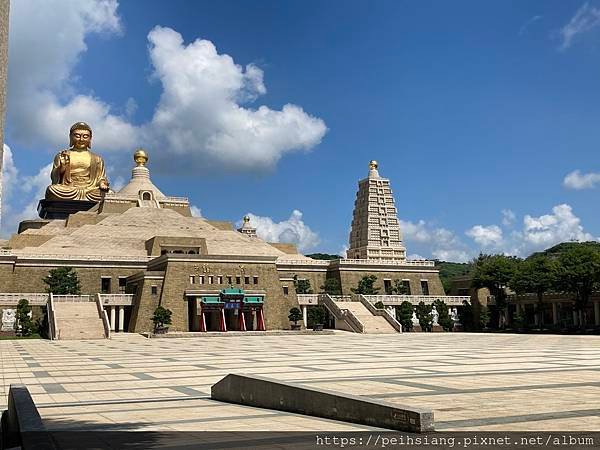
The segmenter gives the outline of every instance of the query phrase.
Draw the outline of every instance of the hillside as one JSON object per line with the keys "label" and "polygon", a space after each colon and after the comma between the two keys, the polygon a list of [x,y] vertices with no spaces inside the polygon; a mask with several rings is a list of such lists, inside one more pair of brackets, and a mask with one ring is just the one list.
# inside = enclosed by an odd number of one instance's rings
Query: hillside
{"label": "hillside", "polygon": [[460,263],[450,262],[435,260],[436,267],[439,271],[440,278],[442,283],[444,287],[445,292],[449,292],[451,280],[455,277],[468,274],[472,269],[473,267],[471,263]]}

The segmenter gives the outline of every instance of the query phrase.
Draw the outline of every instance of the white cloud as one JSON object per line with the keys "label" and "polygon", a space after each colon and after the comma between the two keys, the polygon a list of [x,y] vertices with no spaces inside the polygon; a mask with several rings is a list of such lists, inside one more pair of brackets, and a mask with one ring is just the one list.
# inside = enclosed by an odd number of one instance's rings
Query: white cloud
{"label": "white cloud", "polygon": [[523,24],[519,30],[519,36],[521,36],[525,34],[529,27],[533,25],[536,22],[542,19],[544,17],[541,15],[535,15],[529,19]]}
{"label": "white cloud", "polygon": [[408,221],[400,220],[400,226],[405,240],[405,244],[408,249],[412,249],[414,245],[421,251],[431,254],[432,258],[449,261],[464,262],[469,260],[473,256],[468,248],[453,232],[445,228],[433,226],[422,219],[415,223]]}
{"label": "white cloud", "polygon": [[10,139],[32,147],[60,149],[68,145],[68,128],[75,122],[81,120],[88,122],[94,130],[93,143],[100,153],[110,151],[130,153],[134,146],[143,145],[148,149],[160,169],[198,170],[263,171],[272,169],[284,154],[300,150],[307,151],[319,143],[327,130],[324,121],[306,114],[300,106],[288,104],[277,110],[262,106],[251,108],[244,105],[266,93],[263,70],[252,64],[241,67],[228,55],[219,53],[211,41],[198,39],[186,45],[180,34],[170,28],[156,27],[148,34],[150,60],[153,67],[153,78],[161,83],[163,91],[150,121],[138,126],[129,121],[138,106],[134,98],[128,98],[123,105],[111,105],[89,92],[83,92],[73,73],[87,49],[86,41],[91,34],[119,35],[121,31],[117,0],[57,0],[52,2],[19,1],[11,5],[11,17],[9,47],[11,65],[9,73],[8,108]]}
{"label": "white cloud", "polygon": [[[5,236],[16,231],[16,227],[20,221],[37,217],[37,206],[40,198],[43,198],[44,193],[50,179],[51,163],[40,169],[37,174],[30,176],[21,176],[18,169],[15,165],[13,160],[11,148],[4,143],[2,175],[2,182],[3,188],[2,197],[1,222],[0,234]],[[15,205],[16,200],[19,200],[17,208]]]}
{"label": "white cloud", "polygon": [[326,131],[326,126],[322,120],[308,115],[299,106],[286,104],[280,112],[261,105],[258,109],[243,108],[240,104],[255,99],[266,92],[262,70],[253,65],[248,65],[245,69],[235,63],[229,55],[219,53],[212,42],[199,39],[185,46],[181,34],[169,28],[156,27],[149,33],[150,57],[157,77],[163,85],[163,93],[150,124],[146,126],[154,146],[167,149],[167,153],[158,155],[164,165],[179,160],[173,156],[185,157],[185,164],[206,170],[212,167],[228,170],[262,170],[272,168],[283,155],[298,149],[308,150],[320,142]]}
{"label": "white cloud", "polygon": [[564,241],[589,241],[597,239],[589,233],[585,232],[579,218],[573,214],[571,206],[563,203],[552,208],[552,214],[543,215],[538,217],[533,217],[527,214],[524,218],[523,240],[536,249],[542,249]]}
{"label": "white cloud", "polygon": [[600,8],[592,6],[587,1],[577,10],[575,14],[565,26],[560,31],[561,42],[559,46],[559,50],[565,50],[571,46],[575,37],[582,34],[590,31],[600,25]]}
{"label": "white cloud", "polygon": [[272,218],[248,213],[251,225],[256,228],[258,237],[268,242],[289,243],[296,244],[299,250],[303,252],[316,246],[321,242],[317,234],[308,227],[302,219],[303,214],[298,210],[294,210],[288,219],[280,222],[274,222]]}
{"label": "white cloud", "polygon": [[514,230],[506,236],[500,226],[496,225],[486,226],[476,225],[465,232],[483,250],[525,257],[536,251],[540,251],[562,242],[571,241],[588,241],[600,240],[584,230],[580,218],[573,213],[571,206],[562,204],[552,207],[552,213],[539,216],[524,215],[521,230]]}
{"label": "white cloud", "polygon": [[424,257],[419,254],[413,253],[415,254],[409,254],[407,257],[408,260],[424,260],[428,259]]}
{"label": "white cloud", "polygon": [[201,209],[198,207],[194,205],[191,205],[190,207],[191,213],[193,217],[202,217]]}
{"label": "white cloud", "polygon": [[51,2],[35,1],[12,2],[10,18],[9,55],[10,64],[8,86],[7,122],[10,126],[11,138],[32,146],[63,148],[68,145],[68,129],[74,122],[82,120],[92,124],[94,131],[94,145],[103,150],[124,150],[123,142],[135,143],[138,138],[136,129],[123,118],[112,113],[109,105],[92,95],[76,94],[76,84],[71,73],[87,48],[85,40],[92,33],[114,34],[121,32],[120,20],[116,12],[118,4],[117,0],[56,0]]}
{"label": "white cloud", "polygon": [[502,224],[505,226],[509,227],[513,225],[516,219],[516,215],[512,210],[508,209],[504,209],[501,211],[502,215]]}
{"label": "white cloud", "polygon": [[600,173],[590,173],[582,174],[579,170],[575,170],[566,175],[563,181],[563,184],[566,188],[578,190],[594,188],[596,184],[600,183]]}
{"label": "white cloud", "polygon": [[502,230],[499,226],[495,225],[485,226],[480,225],[476,225],[471,228],[464,233],[470,237],[478,244],[483,247],[496,247],[500,246],[503,242],[503,234]]}

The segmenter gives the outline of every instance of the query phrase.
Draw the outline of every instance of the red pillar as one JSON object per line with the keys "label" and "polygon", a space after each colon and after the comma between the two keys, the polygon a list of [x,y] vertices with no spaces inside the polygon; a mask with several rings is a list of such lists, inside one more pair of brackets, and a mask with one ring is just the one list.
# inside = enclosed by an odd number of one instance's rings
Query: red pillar
{"label": "red pillar", "polygon": [[220,331],[226,332],[227,330],[226,323],[225,319],[224,308],[221,308],[220,313]]}
{"label": "red pillar", "polygon": [[238,312],[238,320],[239,330],[242,331],[248,331],[246,330],[246,326],[245,319],[243,309],[239,309]]}
{"label": "red pillar", "polygon": [[201,309],[200,320],[200,331],[205,332],[207,331],[206,326],[206,320],[204,308]]}
{"label": "red pillar", "polygon": [[260,307],[257,311],[257,330],[260,331],[265,331],[266,329],[264,320],[264,316],[262,307]]}

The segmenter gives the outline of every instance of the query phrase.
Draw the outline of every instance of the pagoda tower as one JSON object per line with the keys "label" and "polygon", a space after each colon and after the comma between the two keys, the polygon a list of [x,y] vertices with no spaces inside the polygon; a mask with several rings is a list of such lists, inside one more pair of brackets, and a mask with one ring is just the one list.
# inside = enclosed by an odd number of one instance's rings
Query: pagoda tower
{"label": "pagoda tower", "polygon": [[403,244],[397,213],[389,179],[383,178],[378,174],[378,161],[370,161],[368,177],[359,181],[359,188],[356,197],[350,236],[349,248],[347,252],[347,258],[354,259],[405,262],[406,258],[406,250]]}

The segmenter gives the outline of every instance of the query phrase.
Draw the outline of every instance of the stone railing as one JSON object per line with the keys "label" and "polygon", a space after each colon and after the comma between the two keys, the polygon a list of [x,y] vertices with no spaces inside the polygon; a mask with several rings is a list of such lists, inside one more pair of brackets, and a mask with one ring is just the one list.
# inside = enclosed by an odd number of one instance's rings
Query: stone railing
{"label": "stone railing", "polygon": [[427,260],[404,260],[406,261],[389,260],[381,259],[383,260],[361,259],[342,259],[333,261],[339,262],[340,265],[348,265],[352,264],[357,265],[392,265],[399,266],[422,267],[435,267],[435,262]]}
{"label": "stone railing", "polygon": [[73,303],[78,302],[87,302],[94,301],[90,299],[90,295],[56,295],[52,295],[54,302],[69,302]]}
{"label": "stone railing", "polygon": [[408,260],[402,261],[381,259],[383,260],[359,259],[347,259],[339,258],[341,259],[329,260],[286,260],[284,259],[276,261],[278,265],[296,265],[294,266],[309,265],[326,266],[330,264],[351,265],[387,265],[411,267],[435,267],[435,262],[427,260]]}
{"label": "stone railing", "polygon": [[358,295],[358,299],[369,311],[369,312],[375,316],[379,316],[384,318],[397,332],[402,333],[402,326],[391,314],[387,309],[379,309],[375,308],[371,302],[366,299],[364,295]]}
{"label": "stone railing", "polygon": [[103,305],[109,305],[130,306],[133,304],[133,294],[124,294],[97,294],[100,301]]}
{"label": "stone railing", "polygon": [[96,304],[99,316],[102,321],[103,325],[105,338],[110,339],[110,324],[107,313],[103,306],[101,299],[101,295],[108,295],[106,294],[96,294]]}
{"label": "stone railing", "polygon": [[311,265],[326,266],[330,264],[331,260],[299,260],[295,259],[293,260],[278,260],[277,263],[279,265]]}
{"label": "stone railing", "polygon": [[52,293],[50,294],[48,300],[48,306],[47,311],[49,330],[49,337],[51,341],[57,339],[57,324],[56,320],[54,302]]}
{"label": "stone railing", "polygon": [[[116,193],[112,194],[106,194],[103,200],[123,200],[136,201],[141,198],[137,195],[123,195]],[[161,203],[165,202],[180,203],[189,203],[189,199],[187,197],[167,196],[166,197],[162,197],[154,199]]]}
{"label": "stone railing", "polygon": [[48,301],[49,295],[45,293],[0,293],[0,305],[5,306],[9,306],[18,305],[19,300],[24,299],[28,301],[30,305],[38,305],[42,306],[46,305]]}
{"label": "stone railing", "polygon": [[298,301],[299,305],[317,305],[318,303],[319,294],[297,294]]}
{"label": "stone railing", "polygon": [[469,296],[446,296],[424,295],[364,295],[365,299],[374,304],[380,302],[387,306],[391,306],[400,305],[402,302],[407,301],[414,305],[418,305],[421,301],[427,304],[432,304],[434,301],[439,300],[443,301],[447,306],[462,306],[464,301],[470,303],[471,297]]}
{"label": "stone railing", "polygon": [[146,262],[155,257],[145,256],[137,256],[117,255],[113,256],[101,255],[80,255],[58,254],[42,254],[38,253],[34,254],[22,253],[10,253],[14,256],[25,259],[44,259],[67,260],[96,261],[125,261]]}
{"label": "stone railing", "polygon": [[327,294],[319,294],[319,303],[326,307],[334,316],[337,320],[342,321],[348,325],[354,332],[363,333],[364,331],[364,326],[360,320],[350,311],[346,309],[341,309],[331,297]]}

